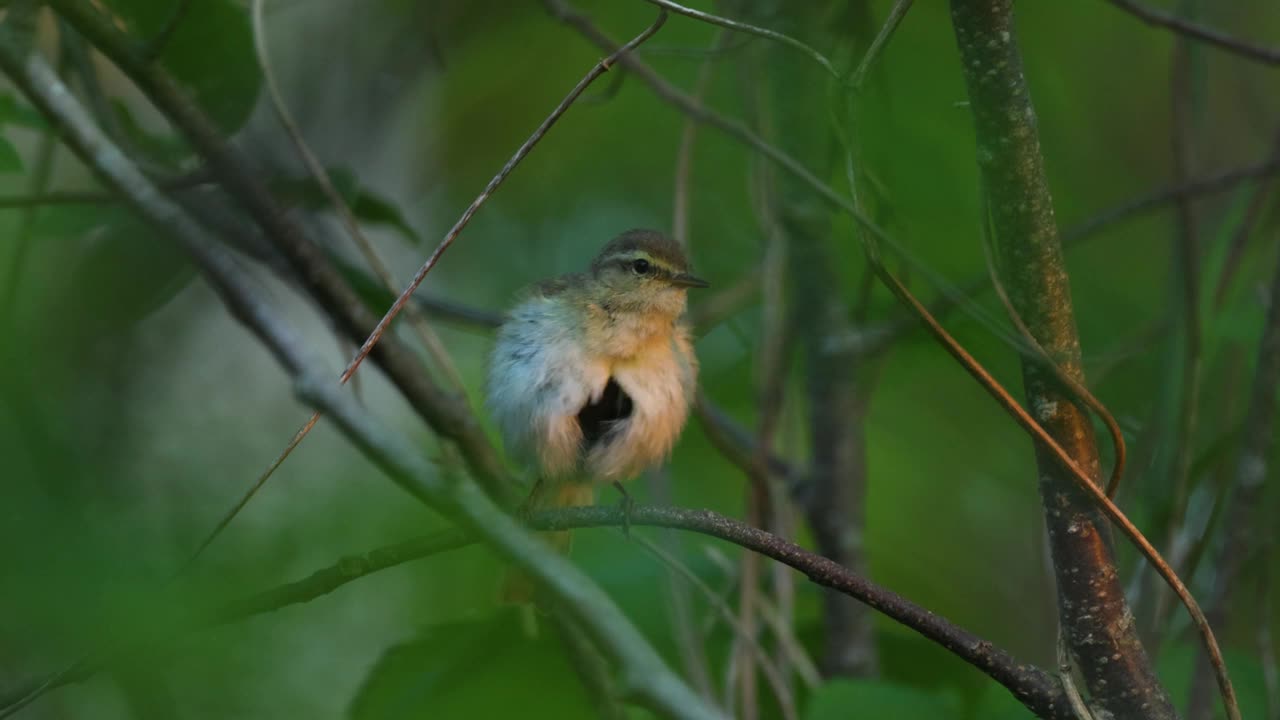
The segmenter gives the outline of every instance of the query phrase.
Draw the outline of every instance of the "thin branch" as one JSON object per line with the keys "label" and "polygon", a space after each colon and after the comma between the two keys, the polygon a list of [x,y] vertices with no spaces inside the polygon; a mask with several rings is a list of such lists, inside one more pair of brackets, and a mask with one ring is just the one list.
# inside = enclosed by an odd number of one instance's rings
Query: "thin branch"
{"label": "thin branch", "polygon": [[793,720],[797,717],[794,699],[776,664],[749,630],[740,623],[728,604],[684,563],[658,545],[642,537],[632,535],[632,540],[656,558],[662,565],[677,574],[690,586],[696,589],[704,596],[741,642],[752,652],[773,689],[784,718],[789,718]]}
{"label": "thin branch", "polygon": [[893,5],[884,23],[862,58],[852,76],[850,83],[855,90],[861,89],[870,70],[879,59],[890,39],[912,6],[914,0],[896,0]]}
{"label": "thin branch", "polygon": [[585,627],[592,639],[619,668],[622,692],[661,715],[679,718],[721,718],[682,682],[604,592],[572,564],[530,535],[468,478],[444,480],[408,440],[389,430],[334,385],[320,364],[305,349],[300,339],[266,299],[265,291],[251,281],[226,248],[157,190],[100,130],[44,61],[19,50],[7,29],[0,27],[0,69],[61,129],[69,146],[107,185],[127,196],[132,207],[159,231],[180,241],[234,315],[255,333],[295,379],[297,392],[305,401],[323,410],[362,453],[404,490],[456,521],[467,531],[485,540],[503,559],[527,571]]}
{"label": "thin branch", "polygon": [[[620,527],[629,519],[631,525],[679,529],[714,537],[768,557],[801,572],[814,583],[849,595],[941,646],[1006,687],[1025,706],[1042,719],[1074,720],[1065,693],[1052,675],[1031,664],[1022,663],[1000,648],[939,616],[821,556],[812,553],[791,542],[711,511],[634,505],[628,512],[616,507],[595,506],[539,512],[527,519],[528,528],[545,531],[597,527]],[[319,598],[348,583],[384,569],[471,544],[473,539],[461,531],[447,531],[382,547],[360,555],[346,557],[300,581],[292,582],[219,606],[210,611],[196,613],[184,629],[195,629],[232,622]],[[101,668],[101,664],[88,666],[57,681],[54,687],[84,679]],[[161,639],[177,635],[176,630],[152,634]],[[8,693],[0,699],[1,708],[12,698]]]}
{"label": "thin branch", "polygon": [[1174,32],[1194,38],[1239,56],[1269,65],[1280,65],[1280,50],[1256,44],[1233,36],[1222,31],[1185,20],[1139,3],[1134,0],[1107,0],[1112,4],[1150,25],[1164,28]]}
{"label": "thin branch", "polygon": [[[373,272],[388,290],[395,292],[400,286],[373,244],[364,234],[351,208],[334,186],[326,169],[305,141],[300,128],[290,112],[276,81],[266,42],[266,29],[263,17],[264,0],[251,0],[252,29],[255,51],[271,106],[307,170],[339,217],[348,234]],[[449,382],[454,392],[465,394],[465,386],[460,374],[440,339],[414,305],[410,305],[406,310],[410,323],[430,357]]]}
{"label": "thin branch", "polygon": [[194,4],[194,0],[174,0],[174,6],[158,33],[144,46],[143,57],[149,62],[154,62],[163,52],[173,35],[184,20],[187,13]]}
{"label": "thin branch", "polygon": [[645,0],[645,1],[680,15],[723,28],[772,40],[788,46],[806,55],[822,67],[836,80],[843,81],[842,75],[824,55],[810,46],[796,39],[779,32],[682,6],[670,0]]}

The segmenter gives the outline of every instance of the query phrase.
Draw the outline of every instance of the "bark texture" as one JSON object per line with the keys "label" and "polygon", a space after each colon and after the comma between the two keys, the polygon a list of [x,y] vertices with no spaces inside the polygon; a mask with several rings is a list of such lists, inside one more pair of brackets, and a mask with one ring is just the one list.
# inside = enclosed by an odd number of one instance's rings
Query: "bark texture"
{"label": "bark texture", "polygon": [[[1040,148],[1035,116],[1016,43],[1011,0],[951,0],[952,17],[975,124],[978,158],[998,244],[1003,278],[1014,306],[1045,350],[1071,376],[1083,383],[1079,343],[1068,281]],[[1151,667],[1119,583],[1106,519],[1050,454],[1037,449],[1040,488],[1058,588],[1059,611],[1068,646],[1083,677],[1094,708],[1116,718],[1174,718],[1177,714]],[[1100,483],[1099,458],[1090,419],[1058,382],[1033,359],[1023,359],[1023,375],[1026,398],[1033,415],[1065,450]]]}

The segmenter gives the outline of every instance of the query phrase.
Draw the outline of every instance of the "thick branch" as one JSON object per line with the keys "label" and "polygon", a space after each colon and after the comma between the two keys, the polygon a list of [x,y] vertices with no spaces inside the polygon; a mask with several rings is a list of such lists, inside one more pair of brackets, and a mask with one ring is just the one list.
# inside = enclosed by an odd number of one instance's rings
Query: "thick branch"
{"label": "thick branch", "polygon": [[[1079,343],[1064,264],[1031,103],[1014,34],[1011,0],[951,0],[952,16],[976,127],[979,161],[1002,258],[1002,267],[1013,304],[1035,338],[1064,372],[1083,385]],[[1130,718],[1174,718],[1177,714],[1155,675],[1138,636],[1118,578],[1107,525],[1094,502],[1082,492],[1058,460],[1037,445],[1041,492],[1057,579],[1060,616],[1065,635],[1096,706],[1112,716]],[[1099,460],[1092,427],[1084,410],[1073,403],[1071,396],[1039,362],[1023,358],[1023,371],[1027,400],[1039,422],[1074,461],[1097,481]]]}

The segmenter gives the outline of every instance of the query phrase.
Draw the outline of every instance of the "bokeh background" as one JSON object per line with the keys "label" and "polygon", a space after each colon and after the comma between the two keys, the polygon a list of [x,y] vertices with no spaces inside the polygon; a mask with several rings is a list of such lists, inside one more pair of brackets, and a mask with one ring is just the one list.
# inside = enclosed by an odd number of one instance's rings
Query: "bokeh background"
{"label": "bokeh background", "polygon": [[[307,416],[285,373],[227,313],[182,254],[115,203],[92,201],[0,210],[0,299],[5,303],[0,403],[0,688],[55,670],[101,644],[141,637],[176,610],[245,595],[307,574],[348,555],[447,526],[380,475],[323,422],[181,583],[170,576]],[[494,601],[500,565],[484,548],[471,547],[381,572],[307,604],[181,637],[32,705],[22,717],[353,718],[594,717],[594,712],[553,634],[528,639]],[[365,227],[404,282],[468,203],[601,53],[535,3],[380,0],[273,0],[264,13],[270,58],[286,98],[316,155],[390,210],[365,213]],[[865,432],[869,456],[865,541],[872,578],[1029,660],[1052,666],[1056,617],[1030,442],[936,344],[918,331],[904,336],[877,364]],[[1018,4],[1019,31],[1060,226],[1067,229],[1177,181],[1172,160],[1174,95],[1187,100],[1191,178],[1265,161],[1280,130],[1280,74],[1197,45],[1181,78],[1171,70],[1175,39],[1100,2]],[[613,72],[588,91],[485,206],[421,289],[422,294],[500,312],[528,282],[582,268],[609,237],[632,226],[671,229],[675,162],[685,119],[627,73]],[[945,3],[916,3],[855,104],[860,145],[881,187],[881,219],[917,263],[895,262],[921,297],[938,298],[983,276],[972,123]],[[1123,424],[1135,456],[1121,503],[1142,527],[1165,522],[1183,384],[1172,205],[1167,203],[1074,242],[1067,253],[1089,384]],[[289,189],[305,176],[261,90],[244,2],[200,0],[174,36],[164,58],[337,253],[359,263],[330,212]],[[1203,297],[1203,376],[1192,453],[1190,517],[1202,523],[1232,467],[1277,247],[1274,202],[1264,204],[1221,302]],[[880,676],[796,687],[803,717],[1028,717],[1002,688],[905,628],[877,620]],[[698,271],[720,289],[759,269],[766,237],[749,188],[761,164],[737,142],[703,128],[691,157],[690,246]],[[761,84],[823,85],[820,72],[767,62],[766,41],[731,36],[726,50],[708,56],[715,29],[675,16],[640,54],[675,84],[690,89],[704,63],[712,67],[706,102],[731,117],[751,117],[751,89]],[[678,667],[663,565],[614,530],[581,531],[573,555]],[[698,339],[704,392],[748,428],[756,425],[762,309],[758,294]],[[1258,589],[1280,568],[1270,555],[1252,568],[1222,636],[1247,717],[1263,717],[1266,696],[1259,628],[1280,609]],[[741,516],[747,483],[692,422],[668,468],[674,503]],[[93,59],[121,132],[159,167],[193,169],[191,152],[108,62]],[[12,199],[42,192],[33,180],[46,132],[14,89],[0,94],[0,189]],[[1203,284],[1213,289],[1254,194],[1275,192],[1266,181],[1246,181],[1194,203]],[[1002,310],[987,292],[965,299],[945,324],[1008,385],[1019,388],[1018,360]],[[337,375],[352,349],[286,281],[247,261]],[[1210,24],[1261,41],[1280,37],[1280,6],[1261,0],[1182,4]],[[708,585],[732,597],[740,553],[722,543],[685,535],[676,552]],[[363,402],[437,456],[439,445],[374,368],[359,373]],[[477,407],[490,338],[486,330],[436,323]],[[1195,645],[1177,612],[1161,633],[1160,676],[1182,703]],[[777,452],[802,464],[806,446],[800,401],[804,364],[792,362]],[[579,3],[614,38],[634,36],[655,14],[644,1]],[[864,259],[847,222],[835,223],[833,245],[847,303],[858,303]],[[819,593],[798,577],[792,630],[812,656],[821,654]],[[698,593],[693,603],[719,688],[733,634]],[[52,150],[50,190],[96,192],[99,186],[67,150]],[[170,3],[103,0],[143,37]],[[39,19],[39,49],[55,58],[69,41],[49,16]],[[877,287],[866,312],[871,325],[897,317],[895,302]],[[879,0],[858,11],[874,32],[891,4]],[[790,3],[761,1],[754,17],[786,15]],[[1191,586],[1206,593],[1215,579],[1205,561]],[[1120,549],[1126,581],[1137,567],[1127,547]],[[632,485],[641,503],[651,496],[643,480]],[[761,715],[779,716],[765,690]]]}

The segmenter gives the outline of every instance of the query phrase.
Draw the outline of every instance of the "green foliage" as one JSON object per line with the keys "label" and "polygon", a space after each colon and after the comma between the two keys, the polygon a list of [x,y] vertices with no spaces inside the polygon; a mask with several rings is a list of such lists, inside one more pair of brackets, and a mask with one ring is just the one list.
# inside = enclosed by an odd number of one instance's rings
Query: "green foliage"
{"label": "green foliage", "polygon": [[439,720],[505,716],[514,708],[521,708],[521,718],[542,718],[591,717],[593,708],[547,617],[540,618],[537,638],[526,637],[516,608],[483,619],[461,621],[427,628],[414,641],[391,647],[371,670],[350,709],[351,720],[383,720],[418,718]]}
{"label": "green foliage", "polygon": [[4,137],[0,137],[0,173],[14,173],[21,172],[24,168],[22,160],[16,149],[10,141]]}
{"label": "green foliage", "polygon": [[[188,4],[186,14],[163,48],[159,62],[192,93],[196,101],[224,131],[234,131],[244,123],[253,107],[259,90],[260,78],[253,50],[252,33],[245,5],[229,0],[198,0]],[[142,46],[158,37],[180,4],[172,0],[109,0],[106,5],[129,23],[130,29]]]}

